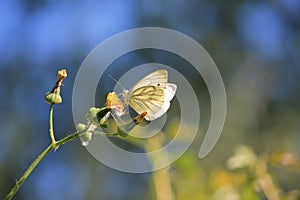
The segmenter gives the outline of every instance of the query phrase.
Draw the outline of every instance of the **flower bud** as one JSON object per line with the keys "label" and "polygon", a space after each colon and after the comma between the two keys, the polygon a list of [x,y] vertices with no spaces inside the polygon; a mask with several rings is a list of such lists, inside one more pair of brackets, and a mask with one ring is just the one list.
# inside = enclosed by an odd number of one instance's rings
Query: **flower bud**
{"label": "flower bud", "polygon": [[91,122],[93,122],[97,121],[97,113],[101,110],[98,108],[93,107],[89,108],[89,109],[86,115],[86,119]]}
{"label": "flower bud", "polygon": [[62,97],[60,95],[60,88],[62,84],[63,78],[64,80],[67,76],[67,71],[64,69],[58,71],[58,76],[57,81],[55,85],[52,89],[51,92],[46,93],[46,95],[44,97],[47,103],[52,104],[58,104],[62,103]]}
{"label": "flower bud", "polygon": [[92,139],[92,137],[93,133],[88,131],[85,132],[80,135],[81,143],[83,146],[87,146]]}
{"label": "flower bud", "polygon": [[108,113],[110,112],[110,108],[105,107],[103,108],[99,108],[91,107],[86,115],[86,116],[87,121],[94,123],[93,124],[104,128],[107,127],[107,121]]}
{"label": "flower bud", "polygon": [[61,81],[67,77],[67,71],[64,69],[60,70],[58,72],[58,79],[56,80]]}
{"label": "flower bud", "polygon": [[76,128],[77,132],[80,132],[85,130],[86,129],[86,125],[81,123],[79,123]]}
{"label": "flower bud", "polygon": [[79,123],[76,128],[77,132],[81,133],[80,134],[80,138],[83,146],[87,146],[92,139],[92,133],[93,135],[92,131],[88,130],[86,125],[84,124]]}
{"label": "flower bud", "polygon": [[62,98],[59,93],[52,93],[48,92],[44,97],[46,102],[50,104],[58,104],[62,103]]}

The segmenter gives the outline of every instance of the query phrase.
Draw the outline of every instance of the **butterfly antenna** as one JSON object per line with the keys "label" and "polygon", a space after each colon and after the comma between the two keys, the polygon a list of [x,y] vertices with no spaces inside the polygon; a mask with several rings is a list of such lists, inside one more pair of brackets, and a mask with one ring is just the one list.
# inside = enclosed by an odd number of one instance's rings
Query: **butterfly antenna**
{"label": "butterfly antenna", "polygon": [[108,76],[118,84],[116,85],[119,85],[122,89],[123,91],[127,89],[118,81],[112,76],[109,74]]}

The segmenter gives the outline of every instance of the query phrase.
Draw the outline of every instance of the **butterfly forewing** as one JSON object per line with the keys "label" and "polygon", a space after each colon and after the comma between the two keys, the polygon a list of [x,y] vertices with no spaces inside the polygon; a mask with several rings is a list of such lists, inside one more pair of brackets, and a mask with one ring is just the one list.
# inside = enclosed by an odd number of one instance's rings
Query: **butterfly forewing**
{"label": "butterfly forewing", "polygon": [[167,70],[158,70],[151,73],[140,80],[132,87],[130,91],[131,93],[135,91],[137,89],[147,86],[154,86],[162,88],[165,88],[168,78],[168,74]]}

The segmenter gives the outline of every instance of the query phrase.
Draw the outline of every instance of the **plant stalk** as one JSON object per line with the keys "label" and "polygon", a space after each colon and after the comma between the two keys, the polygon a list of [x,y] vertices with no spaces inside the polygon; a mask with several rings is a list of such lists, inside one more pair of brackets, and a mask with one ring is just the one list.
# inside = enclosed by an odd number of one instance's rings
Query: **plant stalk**
{"label": "plant stalk", "polygon": [[50,104],[49,120],[49,129],[50,137],[52,142],[52,146],[55,148],[57,148],[56,142],[53,129],[53,104]]}
{"label": "plant stalk", "polygon": [[79,133],[76,132],[76,133],[71,134],[60,140],[55,143],[55,147],[51,144],[35,159],[24,173],[20,178],[21,179],[17,180],[15,185],[8,194],[5,199],[7,200],[11,200],[15,195],[20,188],[21,186],[35,168],[50,151],[55,149],[59,147],[59,146],[68,142],[74,139],[79,137]]}

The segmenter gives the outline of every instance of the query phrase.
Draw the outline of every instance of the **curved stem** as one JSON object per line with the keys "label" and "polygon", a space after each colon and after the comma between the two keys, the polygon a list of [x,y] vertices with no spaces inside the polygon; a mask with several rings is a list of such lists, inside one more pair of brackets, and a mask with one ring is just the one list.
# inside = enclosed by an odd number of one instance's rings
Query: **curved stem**
{"label": "curved stem", "polygon": [[[79,137],[82,132],[76,132],[67,136],[62,139],[55,142],[55,146],[52,145],[54,144],[51,144],[35,159],[24,173],[20,178],[20,179],[16,181],[15,185],[8,194],[5,199],[7,200],[11,200],[15,195],[20,188],[21,186],[35,168],[42,160],[51,150],[55,150],[61,145],[62,145]],[[113,134],[104,134],[102,135],[110,136],[114,136],[118,135],[115,133],[111,133]]]}
{"label": "curved stem", "polygon": [[50,104],[49,120],[49,129],[50,137],[52,142],[52,146],[56,148],[57,146],[56,147],[56,142],[53,129],[53,104]]}
{"label": "curved stem", "polygon": [[79,137],[80,135],[80,133],[78,132],[71,134],[60,140],[56,142],[57,147],[66,143],[70,141]]}
{"label": "curved stem", "polygon": [[55,146],[52,145],[54,144],[51,144],[35,159],[24,173],[20,178],[20,179],[16,181],[15,185],[11,190],[6,197],[6,200],[11,200],[17,192],[21,186],[31,173],[35,168],[48,153],[52,150],[57,148],[61,145],[74,139],[79,137],[79,133],[76,132],[76,133],[71,134],[60,140],[55,143]]}
{"label": "curved stem", "polygon": [[20,178],[20,179],[16,181],[15,185],[11,190],[6,197],[6,200],[11,200],[19,189],[23,183],[28,177],[34,169],[40,162],[53,148],[53,147],[54,146],[50,145],[32,162],[32,163]]}
{"label": "curved stem", "polygon": [[[21,177],[16,182],[14,186],[11,190],[7,195],[5,199],[7,200],[11,200],[13,198],[24,182],[29,176],[36,167],[49,152],[53,150],[56,150],[59,146],[79,137],[81,133],[85,132],[87,130],[84,130],[80,132],[76,132],[70,135],[69,135],[58,141],[55,140],[53,128],[53,104],[50,105],[49,123],[50,127],[49,128],[50,137],[52,142],[31,164]],[[114,136],[118,135],[117,133],[113,133],[111,134],[104,134],[102,135],[110,136]],[[89,123],[88,128],[90,125]]]}

